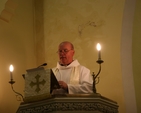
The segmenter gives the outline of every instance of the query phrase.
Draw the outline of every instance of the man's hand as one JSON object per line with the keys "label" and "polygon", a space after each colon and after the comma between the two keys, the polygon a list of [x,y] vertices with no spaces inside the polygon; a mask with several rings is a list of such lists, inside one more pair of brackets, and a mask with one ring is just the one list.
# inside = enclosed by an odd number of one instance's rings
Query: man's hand
{"label": "man's hand", "polygon": [[68,85],[63,81],[58,81],[61,88],[67,91],[68,93]]}

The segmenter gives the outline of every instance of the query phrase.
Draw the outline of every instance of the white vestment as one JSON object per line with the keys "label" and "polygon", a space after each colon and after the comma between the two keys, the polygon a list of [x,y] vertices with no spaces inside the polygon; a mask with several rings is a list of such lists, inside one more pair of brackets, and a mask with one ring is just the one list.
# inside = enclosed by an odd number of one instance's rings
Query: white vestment
{"label": "white vestment", "polygon": [[[83,66],[79,64],[80,63],[76,60],[75,59],[72,63],[67,66],[62,66],[58,63],[57,62],[57,67],[56,67],[52,69],[58,81],[64,81],[68,86],[68,90],[69,94],[78,94],[91,93],[93,92],[92,88],[93,78],[92,80],[92,75],[90,74],[90,70]],[[68,92],[64,92],[66,91],[62,89],[56,89],[58,90],[54,90],[53,93],[66,93]]]}

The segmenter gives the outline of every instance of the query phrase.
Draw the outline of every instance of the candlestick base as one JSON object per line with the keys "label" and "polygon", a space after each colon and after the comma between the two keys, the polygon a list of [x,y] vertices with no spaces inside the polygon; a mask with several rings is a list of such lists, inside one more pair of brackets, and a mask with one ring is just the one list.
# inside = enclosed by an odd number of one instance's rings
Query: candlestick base
{"label": "candlestick base", "polygon": [[100,59],[99,58],[96,62],[99,64],[103,63],[104,61]]}
{"label": "candlestick base", "polygon": [[15,83],[16,82],[11,79],[12,80],[8,82],[11,84],[11,85]]}

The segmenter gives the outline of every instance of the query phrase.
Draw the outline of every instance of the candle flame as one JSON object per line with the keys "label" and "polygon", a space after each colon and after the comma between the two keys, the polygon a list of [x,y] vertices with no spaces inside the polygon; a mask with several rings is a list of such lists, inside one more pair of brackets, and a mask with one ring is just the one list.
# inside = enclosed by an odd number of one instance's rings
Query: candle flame
{"label": "candle flame", "polygon": [[98,42],[97,46],[97,50],[100,51],[101,50],[101,46]]}
{"label": "candle flame", "polygon": [[10,65],[9,69],[11,73],[12,71],[13,73],[14,68],[13,65]]}

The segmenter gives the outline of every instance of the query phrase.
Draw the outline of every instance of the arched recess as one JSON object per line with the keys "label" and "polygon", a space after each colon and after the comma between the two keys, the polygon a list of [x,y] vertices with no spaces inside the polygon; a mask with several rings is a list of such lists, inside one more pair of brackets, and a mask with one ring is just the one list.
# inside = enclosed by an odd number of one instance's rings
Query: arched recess
{"label": "arched recess", "polygon": [[135,94],[134,81],[133,77],[132,60],[132,40],[133,24],[134,16],[135,6],[135,2],[137,1],[133,0],[125,0],[125,4],[123,16],[123,24],[122,28],[121,43],[121,63],[122,71],[123,83],[124,91],[125,101],[126,109],[126,113],[137,113],[136,99]]}
{"label": "arched recess", "polygon": [[0,20],[2,20],[8,23],[9,23],[11,19],[15,12],[15,10],[17,7],[17,3],[16,3],[12,0],[2,0],[1,3],[0,7],[1,5],[0,10]]}

